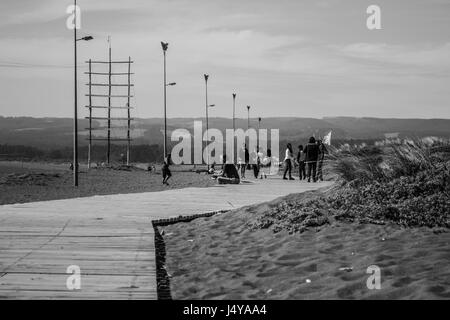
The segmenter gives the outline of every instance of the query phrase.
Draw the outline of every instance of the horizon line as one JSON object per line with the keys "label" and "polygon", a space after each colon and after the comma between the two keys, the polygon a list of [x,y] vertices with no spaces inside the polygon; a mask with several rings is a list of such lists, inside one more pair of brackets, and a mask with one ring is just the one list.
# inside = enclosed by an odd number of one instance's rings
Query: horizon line
{"label": "horizon line", "polygon": [[[371,119],[394,120],[450,120],[450,118],[422,118],[414,117],[410,118],[392,117],[361,116],[336,116],[314,117],[287,116],[270,116],[268,117],[252,117],[248,118],[257,120],[258,118],[267,119],[308,119],[321,120],[341,118],[344,119]],[[73,117],[63,117],[41,116],[42,117],[21,115],[15,116],[6,116],[0,115],[0,118],[21,118],[44,119],[68,119],[73,120]],[[207,119],[204,117],[200,117],[169,117],[166,119],[186,119],[190,120],[203,119]],[[164,120],[164,117],[134,117],[134,119],[145,120]],[[210,115],[209,119],[223,119],[232,120],[232,117],[211,117]],[[247,118],[236,117],[235,120],[243,120],[247,121]],[[82,117],[77,120],[89,120]]]}

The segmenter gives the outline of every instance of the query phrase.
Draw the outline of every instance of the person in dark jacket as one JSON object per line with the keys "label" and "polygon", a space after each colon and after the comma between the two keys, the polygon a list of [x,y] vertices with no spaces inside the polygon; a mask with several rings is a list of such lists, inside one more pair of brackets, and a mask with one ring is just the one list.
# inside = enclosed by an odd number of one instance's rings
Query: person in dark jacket
{"label": "person in dark jacket", "polygon": [[328,154],[328,151],[325,145],[326,144],[323,144],[322,140],[318,140],[317,142],[319,150],[318,166],[317,171],[317,175],[316,179],[322,181],[323,181],[323,163],[325,155],[326,154]]}
{"label": "person in dark jacket", "polygon": [[241,179],[245,179],[245,174],[247,167],[251,166],[249,164],[250,157],[249,152],[245,143],[241,151],[241,155],[244,159],[242,160],[245,162],[241,163],[243,162],[240,163]]}
{"label": "person in dark jacket", "polygon": [[240,183],[240,179],[239,174],[234,164],[226,163],[226,155],[224,155],[223,158],[223,169],[222,174],[221,176],[217,178],[219,184],[238,184]]}
{"label": "person in dark jacket", "polygon": [[248,169],[252,168],[250,166],[250,154],[246,145],[245,146],[245,160],[246,168]]}
{"label": "person in dark jacket", "polygon": [[299,167],[299,180],[307,179],[306,178],[306,168],[305,161],[306,155],[304,151],[303,145],[299,145],[298,147],[297,160]]}
{"label": "person in dark jacket", "polygon": [[165,159],[162,169],[163,180],[163,184],[168,185],[168,181],[172,175],[169,167],[172,163],[171,156],[169,153]]}
{"label": "person in dark jacket", "polygon": [[311,137],[304,151],[306,155],[305,160],[305,162],[307,166],[308,182],[311,182],[311,176],[313,177],[313,181],[316,182],[316,177],[317,163],[319,156],[319,149],[318,145],[317,145],[314,137]]}

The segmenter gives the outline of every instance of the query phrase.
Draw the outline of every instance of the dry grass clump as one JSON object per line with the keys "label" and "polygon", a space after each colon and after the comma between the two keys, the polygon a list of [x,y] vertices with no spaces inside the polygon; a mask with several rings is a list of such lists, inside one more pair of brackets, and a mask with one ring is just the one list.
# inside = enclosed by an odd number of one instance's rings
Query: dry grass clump
{"label": "dry grass clump", "polygon": [[286,230],[290,232],[303,232],[309,227],[315,227],[330,223],[330,218],[350,222],[383,224],[390,222],[407,227],[431,227],[450,228],[450,145],[446,143],[428,145],[420,141],[410,141],[406,143],[379,147],[371,147],[337,150],[333,151],[331,168],[338,178],[336,187],[332,190],[314,198],[287,201],[283,202],[257,218],[255,222],[251,224],[251,228],[270,228],[274,231]]}

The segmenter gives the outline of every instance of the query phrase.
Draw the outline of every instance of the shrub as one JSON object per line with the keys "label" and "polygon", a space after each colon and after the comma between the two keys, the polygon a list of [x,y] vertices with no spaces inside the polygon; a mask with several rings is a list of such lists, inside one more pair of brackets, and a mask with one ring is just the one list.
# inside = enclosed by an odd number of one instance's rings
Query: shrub
{"label": "shrub", "polygon": [[335,150],[331,157],[333,162],[332,169],[340,182],[334,188],[323,195],[305,199],[285,201],[256,218],[249,226],[253,228],[271,228],[275,233],[285,229],[290,232],[302,232],[311,227],[319,227],[330,222],[331,217],[339,221],[384,224],[389,222],[408,227],[441,227],[450,228],[450,148],[448,144],[434,145],[427,145],[419,141],[413,141],[400,145],[391,145],[381,148],[369,147],[357,149]]}

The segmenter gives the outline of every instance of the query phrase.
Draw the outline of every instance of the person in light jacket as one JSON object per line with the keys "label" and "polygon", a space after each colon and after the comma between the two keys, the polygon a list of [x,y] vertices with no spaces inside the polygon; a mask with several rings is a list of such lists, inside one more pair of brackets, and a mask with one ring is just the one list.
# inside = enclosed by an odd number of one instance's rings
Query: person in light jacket
{"label": "person in light jacket", "polygon": [[291,174],[292,170],[292,166],[294,158],[293,157],[293,152],[292,147],[290,143],[287,144],[287,150],[286,148],[284,163],[285,167],[283,177],[284,180],[287,180],[286,175],[288,172],[289,176],[289,180],[295,180],[292,176]]}

